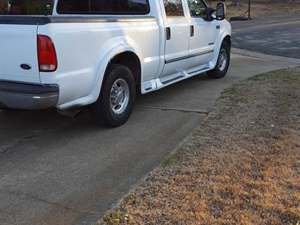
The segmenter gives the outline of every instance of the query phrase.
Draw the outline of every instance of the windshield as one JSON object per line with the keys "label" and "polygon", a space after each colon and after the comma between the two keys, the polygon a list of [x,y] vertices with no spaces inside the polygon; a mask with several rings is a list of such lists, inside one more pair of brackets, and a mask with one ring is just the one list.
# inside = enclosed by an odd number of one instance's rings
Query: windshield
{"label": "windshield", "polygon": [[54,0],[0,0],[0,15],[50,15],[52,14],[53,4]]}

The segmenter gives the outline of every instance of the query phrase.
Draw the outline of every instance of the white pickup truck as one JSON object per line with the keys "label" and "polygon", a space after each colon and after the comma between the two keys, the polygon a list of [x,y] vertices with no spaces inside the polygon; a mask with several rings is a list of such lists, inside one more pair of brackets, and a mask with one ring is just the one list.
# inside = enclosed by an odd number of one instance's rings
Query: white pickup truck
{"label": "white pickup truck", "polygon": [[206,72],[214,78],[220,78],[226,75],[230,61],[231,35],[231,24],[225,20],[225,7],[223,3],[218,4],[216,10],[209,8],[204,0],[0,0],[0,108],[23,109],[40,109],[55,107],[61,110],[66,110],[91,105],[98,121],[110,126],[120,126],[127,121],[131,113],[137,93],[144,94],[155,91],[179,81]]}

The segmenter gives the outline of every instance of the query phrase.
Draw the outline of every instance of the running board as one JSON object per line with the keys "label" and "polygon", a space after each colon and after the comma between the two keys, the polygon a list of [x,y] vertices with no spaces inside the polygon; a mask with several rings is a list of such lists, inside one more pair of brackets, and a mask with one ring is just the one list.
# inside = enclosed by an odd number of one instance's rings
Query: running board
{"label": "running board", "polygon": [[189,78],[191,77],[200,75],[210,70],[212,68],[207,64],[205,65],[197,67],[199,68],[194,68],[189,71],[183,71],[179,73],[173,75],[160,78],[157,78],[143,83],[142,86],[142,92],[143,94],[155,91],[170,85]]}
{"label": "running board", "polygon": [[177,76],[173,78],[163,81],[162,82],[163,85],[168,85],[166,84],[172,83],[177,80],[179,80],[185,77],[184,75],[180,75],[178,76]]}
{"label": "running board", "polygon": [[211,68],[208,67],[204,67],[204,68],[196,70],[189,72],[188,73],[189,75],[193,75],[203,73],[209,70]]}

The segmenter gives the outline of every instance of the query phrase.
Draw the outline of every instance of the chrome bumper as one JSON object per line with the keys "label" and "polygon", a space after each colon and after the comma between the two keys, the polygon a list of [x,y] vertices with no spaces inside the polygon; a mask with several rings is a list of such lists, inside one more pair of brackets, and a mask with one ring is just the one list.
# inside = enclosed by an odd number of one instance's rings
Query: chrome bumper
{"label": "chrome bumper", "polygon": [[0,81],[0,108],[20,109],[35,110],[40,109],[44,109],[56,106],[58,101],[59,93],[59,89],[58,85],[22,83],[17,82],[5,81]]}

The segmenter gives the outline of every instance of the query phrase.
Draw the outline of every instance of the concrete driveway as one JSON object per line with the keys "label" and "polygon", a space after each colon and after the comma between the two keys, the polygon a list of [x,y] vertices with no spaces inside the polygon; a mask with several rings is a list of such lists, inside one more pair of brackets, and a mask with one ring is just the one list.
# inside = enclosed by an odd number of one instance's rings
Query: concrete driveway
{"label": "concrete driveway", "polygon": [[233,39],[233,46],[237,48],[241,48],[253,51],[274,55],[296,58],[300,58],[300,15],[295,14],[293,15],[275,16],[271,17],[255,19],[250,21],[237,21],[232,23],[234,32]]}
{"label": "concrete driveway", "polygon": [[213,80],[205,76],[193,78],[163,90],[159,92],[139,97],[137,105],[130,120],[125,126],[115,129],[105,129],[95,126],[88,112],[84,112],[78,117],[74,119],[62,117],[53,111],[29,112],[0,111],[0,225],[75,225],[91,224],[133,187],[142,178],[149,172],[193,130],[206,116],[206,112],[210,111],[221,92],[232,84],[255,74],[294,65],[300,62],[283,58],[272,57],[257,55],[239,51],[240,54],[252,55],[251,57],[234,54],[231,68],[227,77],[220,80]]}

